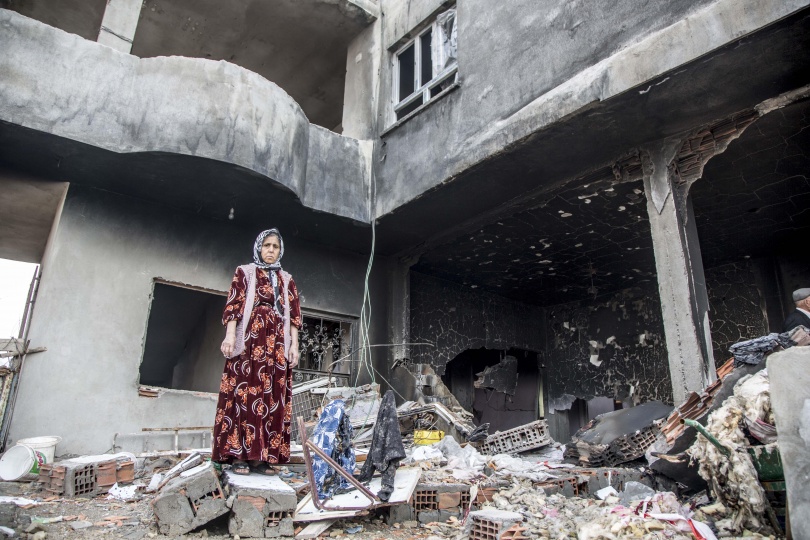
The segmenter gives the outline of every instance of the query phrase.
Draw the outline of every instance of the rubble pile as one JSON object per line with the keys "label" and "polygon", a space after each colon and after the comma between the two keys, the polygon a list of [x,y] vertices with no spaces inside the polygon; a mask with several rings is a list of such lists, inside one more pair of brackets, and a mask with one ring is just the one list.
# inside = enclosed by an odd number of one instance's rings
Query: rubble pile
{"label": "rubble pile", "polygon": [[[356,388],[331,388],[328,381],[310,381],[295,391],[294,410],[300,413],[290,463],[270,475],[238,475],[211,462],[205,452],[189,452],[184,459],[123,454],[75,458],[44,466],[21,504],[0,500],[0,525],[33,538],[83,538],[131,527],[120,535],[127,538],[197,536],[240,538],[351,536],[356,539],[403,538],[501,540],[578,538],[588,540],[644,538],[678,539],[780,535],[784,527],[784,512],[774,504],[781,469],[764,474],[764,463],[779,453],[767,371],[748,362],[735,369],[731,360],[718,370],[718,380],[701,392],[694,392],[678,407],[652,402],[598,416],[576,433],[567,449],[551,439],[545,419],[491,434],[488,425],[475,426],[469,413],[441,403],[408,402],[396,407],[391,391],[381,400],[377,384]],[[26,512],[40,513],[47,504],[83,504],[137,507],[104,520],[81,512],[49,518],[22,515]],[[699,473],[708,489],[692,489],[689,483],[676,483],[654,466],[663,462]],[[317,477],[338,471],[343,476],[327,491]]]}
{"label": "rubble pile", "polygon": [[706,437],[699,437],[687,453],[700,463],[700,475],[709,482],[714,495],[722,504],[735,511],[735,516],[731,523],[720,525],[731,532],[741,532],[744,526],[757,530],[767,526],[764,519],[768,502],[751,456],[748,452],[749,440],[745,432],[746,424],[764,423],[773,427],[774,421],[770,408],[770,399],[767,372],[764,370],[740,380],[734,387],[734,394],[718,409],[709,415],[706,430],[715,438],[715,442]]}

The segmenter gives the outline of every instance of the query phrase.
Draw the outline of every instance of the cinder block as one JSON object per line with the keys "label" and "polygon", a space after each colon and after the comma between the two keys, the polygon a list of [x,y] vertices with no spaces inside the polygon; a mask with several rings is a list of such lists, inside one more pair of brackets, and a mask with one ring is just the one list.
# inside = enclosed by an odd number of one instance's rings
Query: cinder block
{"label": "cinder block", "polygon": [[[470,540],[501,540],[521,538],[519,530],[523,517],[520,513],[488,509],[472,512],[469,516],[471,520]],[[517,531],[518,536],[514,536]]]}
{"label": "cinder block", "polygon": [[452,517],[461,518],[461,512],[457,511],[439,510],[435,510],[431,511],[427,511],[419,512],[417,516],[417,522],[424,524],[436,522],[446,522]]}
{"label": "cinder block", "polygon": [[290,537],[295,535],[292,518],[297,502],[295,490],[276,476],[258,475],[236,475],[232,473],[226,473],[225,477],[234,500],[231,510],[229,525],[229,534],[250,538]]}
{"label": "cinder block", "polygon": [[413,507],[409,504],[400,504],[389,507],[388,514],[386,521],[388,525],[392,525],[396,523],[402,523],[408,521],[416,521],[416,513]]}
{"label": "cinder block", "polygon": [[151,504],[161,533],[169,536],[182,535],[228,512],[224,494],[216,472],[210,462],[206,463],[185,472],[165,485]]}
{"label": "cinder block", "polygon": [[537,420],[537,421],[488,436],[481,448],[482,453],[492,455],[503,453],[512,454],[541,447],[553,443],[548,431],[547,421],[543,420]]}
{"label": "cinder block", "polygon": [[88,456],[71,460],[66,460],[42,466],[38,480],[44,489],[56,495],[71,497],[79,496],[84,497],[92,497],[106,492],[116,483],[131,483],[134,479],[134,462],[130,460],[124,461],[111,460],[103,456]]}

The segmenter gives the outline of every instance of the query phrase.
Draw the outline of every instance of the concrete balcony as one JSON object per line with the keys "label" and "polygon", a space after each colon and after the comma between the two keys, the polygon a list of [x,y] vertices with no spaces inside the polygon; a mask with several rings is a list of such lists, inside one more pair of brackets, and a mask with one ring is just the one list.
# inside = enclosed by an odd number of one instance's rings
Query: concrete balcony
{"label": "concrete balcony", "polygon": [[[38,161],[53,161],[51,173],[59,175],[61,179],[171,204],[183,198],[218,199],[223,203],[211,212],[225,217],[232,200],[242,197],[246,206],[260,204],[265,187],[269,197],[279,187],[297,197],[305,207],[365,223],[369,221],[370,143],[347,138],[311,124],[298,104],[277,85],[251,71],[228,62],[184,57],[137,58],[7,10],[0,10],[0,100],[0,136],[4,149],[0,156],[10,165],[36,171]],[[229,170],[229,174],[205,180],[189,172],[189,162],[172,156],[189,156],[216,161],[220,170]],[[115,156],[143,154],[142,162],[152,163],[139,171]]]}

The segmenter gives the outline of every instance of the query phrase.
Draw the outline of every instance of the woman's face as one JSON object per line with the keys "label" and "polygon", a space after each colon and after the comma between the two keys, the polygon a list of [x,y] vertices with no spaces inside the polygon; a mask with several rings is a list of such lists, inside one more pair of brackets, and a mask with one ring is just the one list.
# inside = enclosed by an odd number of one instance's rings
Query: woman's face
{"label": "woman's face", "polygon": [[263,241],[260,254],[262,261],[268,264],[273,264],[278,260],[281,248],[279,238],[274,235],[268,235]]}

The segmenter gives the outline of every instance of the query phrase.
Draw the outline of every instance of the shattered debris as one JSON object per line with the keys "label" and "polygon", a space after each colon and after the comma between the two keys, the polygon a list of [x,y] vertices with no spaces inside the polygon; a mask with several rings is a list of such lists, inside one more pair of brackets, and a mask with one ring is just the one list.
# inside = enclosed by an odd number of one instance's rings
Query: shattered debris
{"label": "shattered debris", "polygon": [[476,374],[477,378],[473,385],[475,389],[490,388],[502,392],[509,395],[514,395],[518,384],[518,360],[513,356],[507,355],[496,365],[486,367],[483,372]]}
{"label": "shattered debris", "polygon": [[762,370],[754,375],[744,377],[734,386],[734,394],[718,409],[710,414],[704,433],[687,452],[694,459],[700,463],[699,474],[710,484],[714,496],[726,507],[734,511],[734,518],[719,526],[735,534],[740,533],[745,527],[761,531],[777,524],[768,522],[766,515],[771,509],[749,449],[748,439],[743,430],[747,421],[760,421],[773,425],[773,418],[770,406],[769,384],[766,371]]}
{"label": "shattered debris", "polygon": [[672,407],[659,402],[647,402],[634,407],[606,413],[598,416],[578,431],[572,438],[572,444],[568,447],[566,457],[578,460],[582,465],[595,467],[613,466],[640,458],[655,441],[664,418],[672,411]]}
{"label": "shattered debris", "polygon": [[[497,540],[572,537],[591,539],[665,538],[671,540],[780,533],[784,524],[784,510],[774,500],[780,478],[773,476],[778,457],[778,438],[770,405],[767,372],[755,365],[736,368],[729,362],[717,371],[734,374],[690,395],[677,409],[655,401],[601,415],[577,432],[564,455],[576,457],[577,465],[563,462],[564,447],[551,439],[544,419],[487,436],[488,425],[475,426],[469,413],[437,403],[406,402],[397,409],[391,390],[381,399],[376,384],[355,389],[329,388],[327,382],[316,381],[299,386],[299,430],[304,446],[293,445],[290,464],[279,468],[274,475],[220,473],[205,454],[191,451],[185,459],[158,457],[148,465],[128,454],[79,457],[43,467],[38,484],[46,498],[0,500],[0,514],[16,531],[35,526],[76,540],[91,531],[146,526],[152,535],[185,535],[194,530],[236,538],[351,536],[361,540],[415,538]],[[672,459],[685,465],[692,456],[711,490],[686,498],[661,486],[678,486],[655,472],[654,464]],[[42,517],[41,505],[99,495],[93,504],[148,505],[152,510],[137,515],[125,512],[89,518],[83,512]],[[322,499],[313,500],[322,489],[314,479],[309,432],[319,422],[312,436],[335,462],[321,460],[325,491]],[[706,430],[721,448],[700,434],[686,454],[665,453],[695,431],[682,425],[708,416]],[[445,430],[439,442],[422,446],[412,444],[415,430]],[[646,450],[651,465],[616,466],[642,458]],[[22,527],[20,512],[40,512]],[[363,426],[363,430],[353,441],[353,426]]]}

